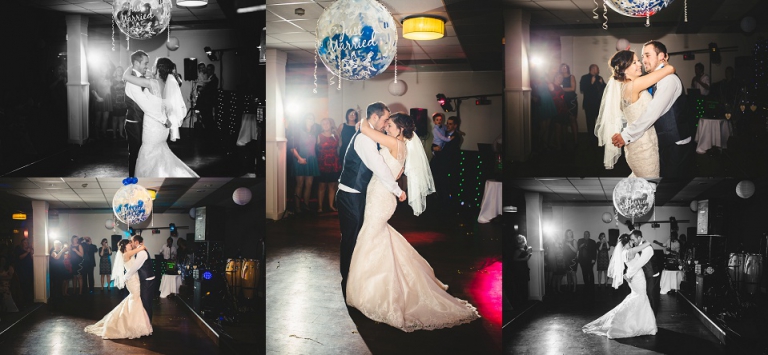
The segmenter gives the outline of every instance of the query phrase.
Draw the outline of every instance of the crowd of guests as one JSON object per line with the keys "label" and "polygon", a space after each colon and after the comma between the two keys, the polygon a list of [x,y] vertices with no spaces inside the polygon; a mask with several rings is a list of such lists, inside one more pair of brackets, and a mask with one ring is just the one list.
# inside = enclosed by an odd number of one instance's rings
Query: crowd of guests
{"label": "crowd of guests", "polygon": [[[71,236],[69,245],[55,239],[53,248],[49,251],[49,266],[51,282],[51,296],[82,295],[84,287],[87,293],[95,293],[95,270],[98,262],[98,268],[101,284],[101,292],[110,292],[111,256],[114,252],[109,245],[106,238],[101,240],[99,248],[93,244],[90,237]],[[70,293],[70,283],[73,287]]]}
{"label": "crowd of guests", "polygon": [[[357,125],[360,120],[360,110],[351,108],[346,111],[344,121],[337,126],[332,118],[326,117],[318,122],[312,113],[307,113],[300,122],[289,123],[287,128],[289,164],[289,175],[295,177],[295,187],[293,191],[294,213],[337,211],[334,200],[343,164],[343,160],[350,142],[357,129]],[[426,142],[425,152],[430,160],[430,164],[440,205],[445,206],[451,205],[450,200],[451,192],[458,187],[458,158],[465,133],[460,130],[461,121],[458,117],[452,116],[447,118],[443,113],[439,112],[432,115],[433,127],[424,138]],[[314,183],[317,183],[317,208],[310,207],[310,197]]]}

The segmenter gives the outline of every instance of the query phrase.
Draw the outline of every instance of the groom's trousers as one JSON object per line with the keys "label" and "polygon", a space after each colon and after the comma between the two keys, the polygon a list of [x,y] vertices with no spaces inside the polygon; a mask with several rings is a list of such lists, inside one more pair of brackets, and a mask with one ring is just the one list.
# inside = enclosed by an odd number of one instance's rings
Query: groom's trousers
{"label": "groom's trousers", "polygon": [[128,142],[129,164],[129,177],[135,177],[135,171],[136,163],[138,155],[142,140],[142,136],[143,124],[140,122],[136,122],[126,121],[125,126],[125,130],[127,137]]}
{"label": "groom's trousers", "polygon": [[157,279],[157,278],[151,280],[140,280],[140,296],[142,304],[146,311],[149,319],[152,320],[152,302],[155,290],[154,286]]}
{"label": "groom's trousers", "polygon": [[690,142],[682,145],[672,144],[664,146],[659,146],[660,172],[661,177],[679,178],[680,177],[693,177],[693,171],[695,143]]}
{"label": "groom's trousers", "polygon": [[341,190],[338,190],[336,200],[340,224],[341,237],[340,256],[340,270],[342,278],[341,286],[344,297],[346,300],[346,284],[352,255],[356,244],[356,240],[363,223],[366,198],[365,193],[352,193]]}

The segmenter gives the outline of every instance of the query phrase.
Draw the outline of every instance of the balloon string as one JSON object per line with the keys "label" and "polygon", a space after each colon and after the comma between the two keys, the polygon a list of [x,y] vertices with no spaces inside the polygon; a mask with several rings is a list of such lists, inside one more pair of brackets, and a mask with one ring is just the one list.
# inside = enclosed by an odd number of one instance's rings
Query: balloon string
{"label": "balloon string", "polygon": [[115,49],[115,40],[114,36],[115,36],[114,26],[115,22],[113,17],[111,22],[112,34],[112,38],[111,36],[112,44],[112,49],[111,49],[114,53]]}
{"label": "balloon string", "polygon": [[314,55],[314,70],[313,74],[314,80],[314,84],[313,93],[317,95],[317,54],[319,45],[317,35],[317,30],[316,33],[316,47]]}
{"label": "balloon string", "polygon": [[608,28],[608,22],[607,11],[607,7],[605,1],[606,0],[604,0],[603,5],[603,14],[604,22],[602,26],[604,30],[607,30]]}
{"label": "balloon string", "polygon": [[129,52],[130,48],[130,37],[128,36],[126,36],[127,40],[127,49]]}
{"label": "balloon string", "polygon": [[685,0],[684,7],[684,22],[688,23],[688,11],[687,0]]}
{"label": "balloon string", "polygon": [[394,83],[397,83],[397,50],[395,47],[395,74]]}
{"label": "balloon string", "polygon": [[599,14],[598,16],[597,11],[599,7],[597,0],[593,0],[595,7],[592,12],[593,12],[593,19],[599,19]]}

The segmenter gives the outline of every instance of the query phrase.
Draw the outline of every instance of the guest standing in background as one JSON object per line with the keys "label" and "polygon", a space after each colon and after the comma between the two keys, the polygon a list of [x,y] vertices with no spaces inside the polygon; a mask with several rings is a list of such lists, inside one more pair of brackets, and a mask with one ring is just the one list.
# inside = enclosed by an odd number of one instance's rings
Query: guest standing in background
{"label": "guest standing in background", "polygon": [[318,162],[315,149],[317,137],[312,134],[312,129],[315,123],[314,115],[310,113],[305,115],[303,125],[295,128],[290,150],[295,159],[294,164],[294,173],[296,177],[296,185],[294,197],[295,205],[295,212],[298,213],[303,210],[309,212],[309,199],[314,177],[320,175],[318,166]]}
{"label": "guest standing in background", "polygon": [[599,233],[597,252],[597,262],[598,282],[600,289],[604,288],[607,280],[607,271],[609,263],[609,247],[605,233]]}
{"label": "guest standing in background", "polygon": [[73,288],[73,294],[76,290],[78,295],[82,295],[83,269],[82,263],[83,261],[84,251],[81,245],[82,238],[76,236],[72,236],[69,257],[70,262],[72,270]]}
{"label": "guest standing in background", "polygon": [[122,140],[126,138],[124,130],[126,114],[127,114],[127,106],[125,98],[125,82],[122,81],[122,75],[124,71],[123,67],[117,67],[112,76],[111,94],[113,101],[112,121],[113,135],[113,139],[116,139],[118,134]]}
{"label": "guest standing in background", "polygon": [[710,88],[710,79],[708,75],[704,73],[704,65],[701,63],[695,63],[695,76],[692,78],[691,87],[695,89],[699,89],[702,96],[708,96]]}
{"label": "guest standing in background", "polygon": [[572,230],[569,229],[565,232],[563,252],[567,275],[568,291],[576,292],[576,283],[577,279],[576,272],[578,267],[577,260],[577,253],[578,251],[574,235]]}
{"label": "guest standing in background", "polygon": [[107,285],[108,291],[111,292],[111,275],[112,269],[111,264],[110,257],[112,253],[111,249],[108,244],[108,241],[105,237],[101,242],[101,246],[99,249],[100,262],[99,263],[101,283],[102,287],[101,292],[104,293],[104,286]]}
{"label": "guest standing in background", "polygon": [[512,256],[513,278],[514,284],[512,288],[513,290],[512,305],[515,307],[520,307],[528,300],[528,284],[530,279],[528,261],[531,257],[532,252],[532,248],[528,246],[526,238],[522,235],[518,235],[516,238],[516,247],[513,252]]}
{"label": "guest standing in background", "polygon": [[582,270],[582,275],[585,287],[585,291],[590,295],[594,290],[594,266],[596,262],[597,254],[597,244],[591,238],[590,232],[585,231],[582,239],[579,240],[577,244],[578,250],[578,255],[577,257]]}
{"label": "guest standing in background", "polygon": [[341,170],[340,160],[338,155],[339,139],[336,130],[335,124],[331,118],[324,118],[321,122],[322,131],[318,136],[317,140],[318,152],[318,162],[320,174],[318,178],[318,213],[323,213],[323,204],[327,190],[329,208],[334,212],[338,210],[334,206],[334,199]]}
{"label": "guest standing in background", "polygon": [[166,244],[162,246],[160,253],[160,255],[162,255],[164,260],[175,260],[177,248],[173,244],[173,237],[168,237],[167,240]]}
{"label": "guest standing in background", "polygon": [[5,312],[17,312],[19,311],[12,296],[11,285],[15,272],[15,270],[8,259],[5,254],[0,254],[0,311]]}
{"label": "guest standing in background", "polygon": [[65,296],[65,274],[67,272],[64,266],[63,252],[64,252],[61,241],[55,240],[54,245],[49,254],[49,268],[51,291],[51,296]]}
{"label": "guest standing in background", "polygon": [[112,75],[109,75],[108,70],[103,73],[100,73],[91,91],[93,95],[96,126],[96,139],[102,139],[106,138],[106,132],[109,125],[109,118],[110,114],[113,109],[111,90],[112,84]]}
{"label": "guest standing in background", "polygon": [[568,109],[568,115],[573,136],[574,144],[578,146],[578,124],[577,120],[578,110],[578,105],[576,89],[576,82],[575,78],[570,71],[570,67],[566,64],[561,64],[559,73],[554,82],[555,85],[560,85],[560,86],[564,92],[564,99]]}
{"label": "guest standing in background", "polygon": [[82,264],[83,268],[83,280],[87,289],[89,293],[93,293],[95,285],[95,279],[94,270],[96,265],[95,260],[95,255],[98,251],[96,246],[92,244],[92,241],[90,237],[87,236],[83,238],[84,243],[82,244],[83,250],[83,260]]}
{"label": "guest standing in background", "polygon": [[346,155],[347,148],[351,140],[357,129],[356,126],[359,120],[359,116],[358,112],[354,109],[351,108],[346,111],[345,117],[345,121],[339,125],[339,127],[337,130],[341,137],[341,141],[339,149],[339,157],[343,160],[345,153]]}
{"label": "guest standing in background", "polygon": [[21,306],[25,306],[33,303],[34,298],[33,271],[33,261],[34,249],[29,244],[29,239],[24,238],[21,244],[15,248],[16,264],[15,271],[18,277],[22,293],[22,299]]}
{"label": "guest standing in background", "polygon": [[599,111],[603,93],[606,85],[603,78],[599,74],[599,68],[595,63],[589,66],[589,73],[581,77],[580,84],[580,90],[583,96],[583,107],[586,116],[587,134],[590,139],[590,145],[597,148],[598,141],[595,132],[596,121]]}

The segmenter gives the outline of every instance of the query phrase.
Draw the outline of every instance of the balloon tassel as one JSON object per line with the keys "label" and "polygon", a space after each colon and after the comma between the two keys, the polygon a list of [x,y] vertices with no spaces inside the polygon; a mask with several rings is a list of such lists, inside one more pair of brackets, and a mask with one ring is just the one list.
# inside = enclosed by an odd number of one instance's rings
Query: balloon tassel
{"label": "balloon tassel", "polygon": [[593,19],[599,19],[599,15],[598,15],[597,11],[599,8],[599,4],[598,6],[597,0],[593,0],[595,7],[592,12],[593,12]]}
{"label": "balloon tassel", "polygon": [[604,0],[603,5],[603,14],[604,22],[602,26],[604,30],[607,30],[608,28],[608,22],[607,11],[607,7]]}
{"label": "balloon tassel", "polygon": [[111,22],[112,34],[111,38],[112,42],[112,49],[111,49],[114,53],[115,49],[115,37],[114,24],[114,19],[113,17]]}
{"label": "balloon tassel", "polygon": [[394,83],[397,83],[397,50],[395,47],[395,66],[394,70],[395,72]]}
{"label": "balloon tassel", "polygon": [[684,22],[688,23],[688,14],[687,12],[688,8],[687,4],[687,0],[685,0],[684,5]]}
{"label": "balloon tassel", "polygon": [[314,84],[313,93],[316,94],[317,94],[317,49],[315,50],[314,61],[314,70],[313,74],[314,80]]}

